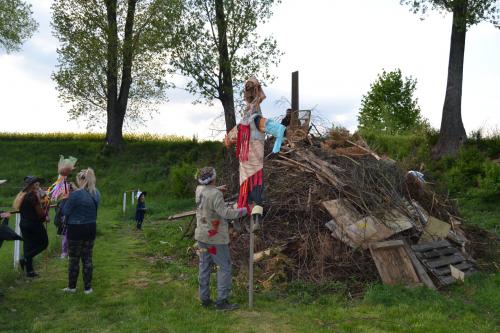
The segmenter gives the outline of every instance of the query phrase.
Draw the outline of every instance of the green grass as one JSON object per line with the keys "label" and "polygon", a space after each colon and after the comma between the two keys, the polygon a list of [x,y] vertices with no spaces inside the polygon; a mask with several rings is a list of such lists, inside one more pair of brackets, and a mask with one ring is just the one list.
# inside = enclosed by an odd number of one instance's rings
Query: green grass
{"label": "green grass", "polygon": [[[213,162],[221,156],[219,145],[214,143],[196,143],[191,140],[130,142],[122,155],[100,156],[101,142],[77,138],[70,140],[38,140],[34,137],[28,140],[0,139],[0,149],[6,157],[0,162],[1,178],[8,178],[11,186],[0,190],[1,206],[9,206],[25,173],[53,177],[59,153],[80,158],[80,165],[95,167],[98,178],[98,185],[103,195],[103,205],[99,211],[98,232],[94,254],[94,295],[82,294],[81,276],[76,294],[66,295],[60,291],[67,283],[67,262],[58,258],[60,243],[54,234],[54,226],[49,224],[50,244],[47,260],[44,252],[34,263],[42,277],[29,281],[12,269],[12,242],[6,242],[0,250],[0,288],[6,293],[0,300],[0,332],[455,332],[500,332],[500,306],[500,273],[481,273],[462,284],[440,293],[422,288],[411,289],[373,284],[362,299],[349,299],[343,285],[335,283],[317,286],[295,282],[285,289],[258,292],[253,311],[246,308],[246,288],[235,281],[234,300],[242,305],[242,309],[231,313],[221,313],[200,308],[197,301],[197,278],[196,259],[192,250],[193,240],[181,238],[187,221],[166,222],[163,218],[169,214],[192,208],[192,198],[179,198],[169,192],[169,169],[184,163],[198,166]],[[150,191],[147,203],[151,210],[142,232],[136,232],[131,221],[132,208],[123,216],[121,212],[121,192],[136,187]],[[499,210],[492,210],[491,223],[500,216]],[[474,204],[465,210],[474,214]]]}

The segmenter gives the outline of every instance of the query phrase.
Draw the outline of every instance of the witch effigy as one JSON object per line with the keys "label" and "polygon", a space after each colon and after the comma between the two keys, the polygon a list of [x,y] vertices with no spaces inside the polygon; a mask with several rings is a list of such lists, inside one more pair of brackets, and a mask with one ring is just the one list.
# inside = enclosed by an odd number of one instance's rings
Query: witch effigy
{"label": "witch effigy", "polygon": [[261,110],[260,105],[266,97],[259,82],[255,77],[251,77],[245,82],[244,91],[244,99],[246,106],[243,116],[239,124],[232,129],[226,136],[225,141],[227,148],[232,144],[236,144],[236,155],[239,160],[239,181],[240,187],[237,208],[246,208],[248,213],[254,215],[262,215],[263,211],[262,205],[263,199],[263,180],[264,146],[266,133],[276,138],[272,152],[277,154],[285,137],[286,127],[272,119],[268,119],[264,118]]}
{"label": "witch effigy", "polygon": [[54,219],[54,223],[57,228],[57,234],[63,236],[62,243],[62,249],[61,258],[64,258],[68,256],[68,243],[66,231],[66,226],[64,217],[62,214],[62,208],[72,189],[72,185],[68,181],[68,177],[75,168],[77,158],[70,156],[66,158],[61,154],[58,164],[58,179],[51,185],[47,191],[48,195],[47,197],[49,201],[57,203],[57,205]]}
{"label": "witch effigy", "polygon": [[68,177],[74,169],[77,161],[77,158],[70,156],[66,158],[61,154],[58,164],[58,177],[56,181],[51,185],[47,191],[51,201],[57,201],[67,197],[70,191],[70,186],[71,186],[67,180]]}

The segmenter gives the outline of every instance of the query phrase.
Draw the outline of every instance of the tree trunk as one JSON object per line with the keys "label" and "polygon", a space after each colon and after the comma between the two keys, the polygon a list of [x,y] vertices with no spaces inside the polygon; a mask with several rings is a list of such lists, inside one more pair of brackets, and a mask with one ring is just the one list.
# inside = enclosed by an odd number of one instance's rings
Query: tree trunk
{"label": "tree trunk", "polygon": [[453,19],[450,48],[447,86],[444,104],[439,138],[437,143],[433,150],[433,158],[438,159],[446,155],[454,156],[458,153],[461,146],[467,138],[461,115],[461,106],[463,77],[464,55],[467,25],[466,27],[467,1],[457,1],[453,11]]}
{"label": "tree trunk", "polygon": [[224,0],[215,0],[216,23],[217,27],[218,39],[219,67],[219,81],[220,85],[219,96],[224,109],[226,127],[226,131],[229,132],[236,124],[234,101],[234,97],[232,77],[231,64],[228,50],[227,33],[227,24],[224,11]]}
{"label": "tree trunk", "polygon": [[116,0],[106,0],[108,27],[107,68],[107,124],[106,141],[109,147],[116,150],[120,150],[123,146],[124,142],[123,137],[123,126],[127,108],[130,89],[132,82],[133,42],[133,32],[136,6],[137,0],[128,0],[127,15],[125,25],[124,44],[122,57],[123,61],[121,77],[121,84],[118,94],[118,43],[117,20],[117,5]]}
{"label": "tree trunk", "polygon": [[133,33],[135,14],[137,0],[128,0],[128,4],[127,15],[125,25],[124,43],[123,52],[123,60],[122,77],[119,96],[118,99],[118,114],[125,116],[127,108],[130,89],[132,82],[132,74],[133,52]]}
{"label": "tree trunk", "polygon": [[124,144],[123,137],[123,132],[124,114],[120,113],[118,107],[114,113],[108,114],[108,131],[106,135],[107,139],[108,146],[114,150],[121,150]]}
{"label": "tree trunk", "polygon": [[117,98],[118,94],[118,43],[117,20],[117,0],[106,0],[107,18],[107,56],[106,82],[107,98],[107,122],[106,143],[113,148],[120,148],[123,144],[122,128],[123,118],[120,122],[120,116],[117,114],[118,104]]}

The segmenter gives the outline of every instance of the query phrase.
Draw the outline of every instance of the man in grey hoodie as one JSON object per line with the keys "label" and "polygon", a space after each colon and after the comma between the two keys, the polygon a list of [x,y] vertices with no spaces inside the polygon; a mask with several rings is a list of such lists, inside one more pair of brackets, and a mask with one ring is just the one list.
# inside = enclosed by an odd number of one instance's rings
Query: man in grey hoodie
{"label": "man in grey hoodie", "polygon": [[228,300],[231,289],[231,278],[232,265],[230,257],[229,246],[228,220],[239,219],[247,214],[247,208],[242,208],[234,209],[226,205],[221,190],[215,186],[216,176],[216,170],[212,167],[204,167],[198,174],[198,181],[200,185],[196,188],[197,222],[197,226],[195,232],[195,238],[198,242],[199,254],[199,295],[202,306],[209,307],[211,304],[209,283],[211,270],[213,265],[217,265],[217,298],[215,305],[218,310],[232,310],[238,307],[236,304],[230,304]]}

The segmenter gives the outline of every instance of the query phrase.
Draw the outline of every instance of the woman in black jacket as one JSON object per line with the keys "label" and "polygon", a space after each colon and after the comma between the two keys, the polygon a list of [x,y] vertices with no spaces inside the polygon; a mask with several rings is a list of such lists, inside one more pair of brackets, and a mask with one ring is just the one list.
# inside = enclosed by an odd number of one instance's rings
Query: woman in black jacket
{"label": "woman in black jacket", "polygon": [[38,276],[33,267],[33,258],[37,255],[45,250],[48,246],[48,237],[46,229],[43,225],[47,218],[47,213],[42,205],[40,195],[40,185],[41,179],[37,177],[29,176],[24,178],[25,184],[25,188],[19,193],[14,202],[14,208],[20,211],[21,220],[20,225],[21,232],[24,239],[23,247],[24,253],[24,257],[20,259],[19,263],[22,269],[26,271],[27,277],[34,277]]}

